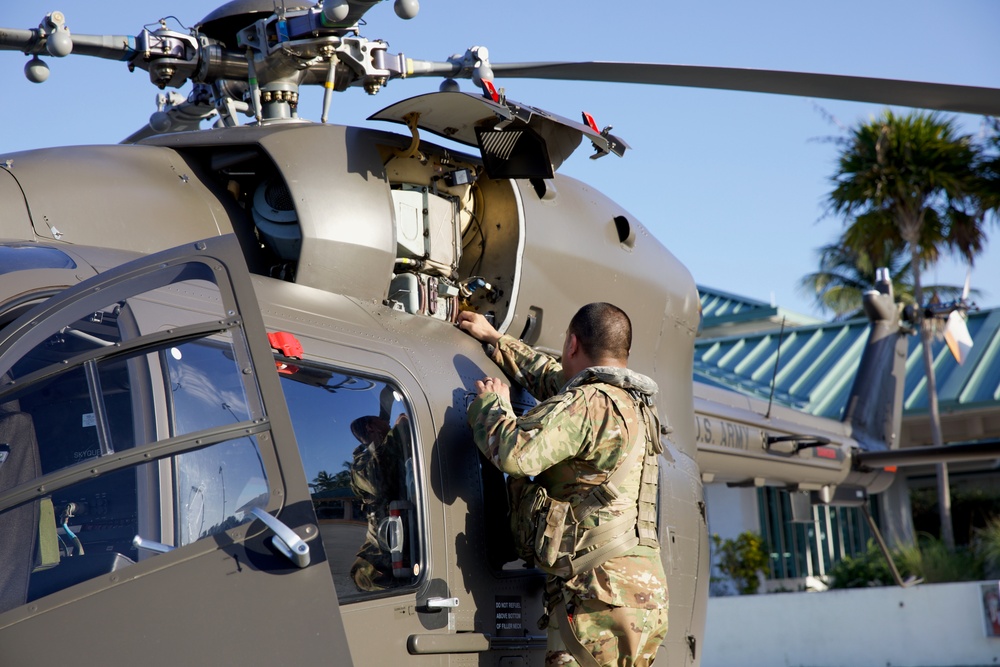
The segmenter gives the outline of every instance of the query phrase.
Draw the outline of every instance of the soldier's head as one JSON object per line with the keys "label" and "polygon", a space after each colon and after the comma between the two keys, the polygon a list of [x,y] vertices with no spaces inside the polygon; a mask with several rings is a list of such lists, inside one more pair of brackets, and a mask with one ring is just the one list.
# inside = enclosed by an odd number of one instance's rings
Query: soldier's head
{"label": "soldier's head", "polygon": [[357,438],[360,443],[365,445],[372,444],[379,444],[384,440],[390,429],[390,427],[387,421],[376,416],[362,416],[351,422],[350,427],[353,435]]}
{"label": "soldier's head", "polygon": [[570,322],[567,330],[563,353],[563,364],[567,379],[583,368],[596,365],[626,367],[631,346],[632,334],[630,319],[624,311],[612,304],[600,302],[586,305],[579,309]]}

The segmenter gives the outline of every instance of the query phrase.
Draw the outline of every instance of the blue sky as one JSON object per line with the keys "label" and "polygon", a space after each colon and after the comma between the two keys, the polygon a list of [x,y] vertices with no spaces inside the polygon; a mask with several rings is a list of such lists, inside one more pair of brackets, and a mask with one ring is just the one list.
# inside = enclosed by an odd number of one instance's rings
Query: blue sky
{"label": "blue sky", "polygon": [[[823,215],[837,150],[827,139],[882,110],[878,105],[742,93],[633,85],[499,79],[511,98],[575,119],[584,109],[632,145],[625,157],[591,161],[584,146],[561,169],[607,193],[640,221],[689,268],[698,283],[820,317],[810,298],[795,288],[800,277],[816,268],[816,248],[835,239],[843,221]],[[494,62],[565,60],[639,61],[804,71],[1000,87],[1000,4],[994,0],[954,0],[950,2],[855,0],[823,3],[784,0],[776,2],[639,0],[627,3],[451,0],[423,0],[419,16],[409,22],[396,18],[389,0],[369,11],[364,36],[387,40],[390,51],[421,59],[442,60],[473,45],[486,45]],[[154,109],[156,90],[143,71],[129,73],[124,64],[85,58],[47,59],[52,71],[46,84],[29,84],[21,72],[27,58],[16,52],[0,52],[0,155],[31,148],[71,144],[116,143],[143,124]],[[170,14],[191,26],[214,9],[215,4],[190,0],[163,1],[22,0],[0,8],[0,27],[33,28],[51,10],[62,10],[73,33],[136,34],[143,26]],[[378,126],[364,118],[397,100],[437,89],[437,79],[394,81],[374,98],[354,89],[335,97],[330,122]],[[1000,307],[1000,241],[994,241],[975,265],[971,282],[983,291],[979,306]],[[961,284],[966,268],[947,261],[927,274],[928,281]],[[319,119],[320,91],[306,91],[299,114]],[[959,116],[964,131],[980,132],[980,117]]]}

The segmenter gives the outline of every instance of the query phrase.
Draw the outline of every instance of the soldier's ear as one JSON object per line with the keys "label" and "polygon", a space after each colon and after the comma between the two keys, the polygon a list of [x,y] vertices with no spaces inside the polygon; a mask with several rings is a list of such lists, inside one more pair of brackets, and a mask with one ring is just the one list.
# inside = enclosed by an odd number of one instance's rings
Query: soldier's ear
{"label": "soldier's ear", "polygon": [[567,336],[566,350],[567,356],[576,356],[580,350],[580,346],[578,338],[574,333],[568,333]]}

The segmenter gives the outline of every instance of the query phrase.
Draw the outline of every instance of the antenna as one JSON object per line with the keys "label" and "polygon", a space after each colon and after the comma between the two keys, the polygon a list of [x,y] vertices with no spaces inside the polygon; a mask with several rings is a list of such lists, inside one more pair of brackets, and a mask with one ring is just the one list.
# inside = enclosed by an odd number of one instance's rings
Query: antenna
{"label": "antenna", "polygon": [[776,360],[773,372],[769,398],[767,411],[764,418],[769,418],[772,405],[775,388],[776,376],[780,362],[780,353],[786,317],[783,316],[779,333]]}

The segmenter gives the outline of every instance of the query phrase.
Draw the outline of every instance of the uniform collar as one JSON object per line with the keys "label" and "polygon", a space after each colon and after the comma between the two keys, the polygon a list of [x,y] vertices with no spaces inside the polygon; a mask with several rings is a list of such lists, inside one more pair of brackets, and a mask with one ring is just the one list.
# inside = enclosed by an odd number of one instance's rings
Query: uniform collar
{"label": "uniform collar", "polygon": [[563,387],[563,391],[582,385],[599,382],[609,384],[642,396],[648,403],[658,391],[658,386],[651,378],[626,368],[607,366],[593,366],[582,370]]}

